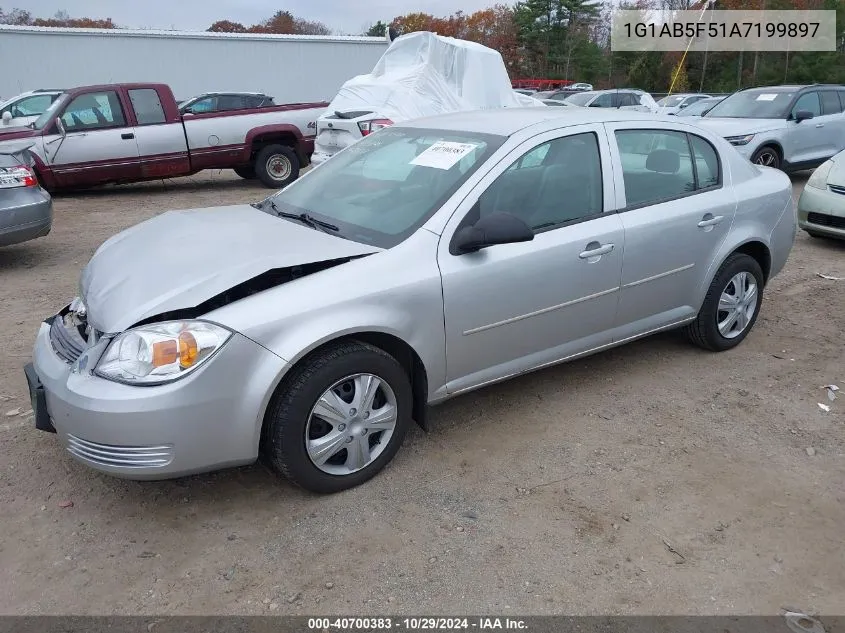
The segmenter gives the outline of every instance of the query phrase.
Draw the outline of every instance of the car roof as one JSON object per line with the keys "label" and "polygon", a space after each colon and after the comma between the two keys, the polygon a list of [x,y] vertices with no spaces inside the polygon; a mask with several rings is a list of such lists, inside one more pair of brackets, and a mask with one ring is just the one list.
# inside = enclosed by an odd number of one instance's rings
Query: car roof
{"label": "car roof", "polygon": [[467,111],[443,114],[396,124],[396,127],[445,130],[449,131],[510,136],[533,125],[560,118],[562,126],[571,126],[583,124],[628,121],[671,122],[674,117],[662,118],[653,114],[624,110],[600,108],[564,108],[545,106],[546,107],[501,108],[477,111]]}

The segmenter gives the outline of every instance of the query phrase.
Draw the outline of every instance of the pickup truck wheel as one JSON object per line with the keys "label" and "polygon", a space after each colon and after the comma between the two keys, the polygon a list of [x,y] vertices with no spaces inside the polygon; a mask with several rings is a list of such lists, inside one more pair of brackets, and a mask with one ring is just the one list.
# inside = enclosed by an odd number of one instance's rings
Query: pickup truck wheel
{"label": "pickup truck wheel", "polygon": [[265,453],[273,467],[299,486],[316,493],[334,493],[362,484],[383,469],[398,451],[412,420],[412,390],[407,374],[399,363],[382,349],[351,340],[317,352],[297,366],[274,399],[268,412]]}
{"label": "pickup truck wheel", "polygon": [[297,179],[299,175],[300,166],[298,158],[293,148],[281,145],[269,145],[258,152],[255,161],[255,172],[259,180],[268,188],[281,189]]}
{"label": "pickup truck wheel", "polygon": [[254,166],[253,165],[244,166],[235,168],[233,170],[238,176],[244,179],[251,180],[256,179],[257,177]]}

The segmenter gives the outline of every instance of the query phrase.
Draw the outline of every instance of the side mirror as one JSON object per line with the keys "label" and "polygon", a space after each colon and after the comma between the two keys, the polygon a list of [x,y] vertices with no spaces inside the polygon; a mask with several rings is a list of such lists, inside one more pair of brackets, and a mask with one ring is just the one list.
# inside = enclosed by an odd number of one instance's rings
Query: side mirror
{"label": "side mirror", "polygon": [[464,254],[474,252],[493,245],[506,244],[531,241],[534,239],[534,234],[530,227],[521,219],[509,213],[494,213],[483,217],[475,225],[463,227],[456,233],[452,245],[452,249],[455,254]]}
{"label": "side mirror", "polygon": [[8,125],[11,121],[13,117],[10,111],[9,112],[8,110],[3,112],[2,117],[2,121],[4,125]]}
{"label": "side mirror", "polygon": [[811,111],[805,110],[800,110],[794,113],[794,118],[797,124],[802,122],[802,121],[811,119],[815,116]]}
{"label": "side mirror", "polygon": [[679,105],[679,109],[681,109],[685,108],[690,104],[684,103],[683,103]]}
{"label": "side mirror", "polygon": [[60,117],[56,119],[56,126],[58,130],[60,135],[64,138],[65,137],[67,133],[61,117]]}

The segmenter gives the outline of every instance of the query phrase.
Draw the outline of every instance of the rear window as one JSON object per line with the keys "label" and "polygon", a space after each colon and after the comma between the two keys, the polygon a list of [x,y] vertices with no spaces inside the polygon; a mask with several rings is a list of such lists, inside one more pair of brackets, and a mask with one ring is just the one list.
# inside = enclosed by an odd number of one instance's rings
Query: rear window
{"label": "rear window", "polygon": [[137,89],[135,90],[129,90],[129,97],[139,125],[162,124],[167,120],[157,91],[153,89]]}

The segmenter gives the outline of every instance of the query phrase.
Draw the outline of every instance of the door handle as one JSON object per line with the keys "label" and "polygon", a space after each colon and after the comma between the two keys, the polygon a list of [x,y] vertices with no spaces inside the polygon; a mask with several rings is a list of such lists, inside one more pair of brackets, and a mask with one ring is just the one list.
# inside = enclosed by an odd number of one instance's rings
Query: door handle
{"label": "door handle", "polygon": [[584,259],[589,259],[602,256],[611,252],[614,248],[614,244],[610,243],[602,245],[597,242],[592,242],[587,245],[586,250],[585,250],[579,254],[579,258]]}
{"label": "door handle", "polygon": [[814,126],[817,128],[822,128],[824,127],[824,123],[818,123]]}
{"label": "door handle", "polygon": [[135,138],[135,137],[134,133],[124,133],[120,135],[123,140],[130,140]]}
{"label": "door handle", "polygon": [[725,216],[713,216],[710,214],[706,214],[702,220],[698,223],[698,227],[703,228],[716,226],[722,222]]}

